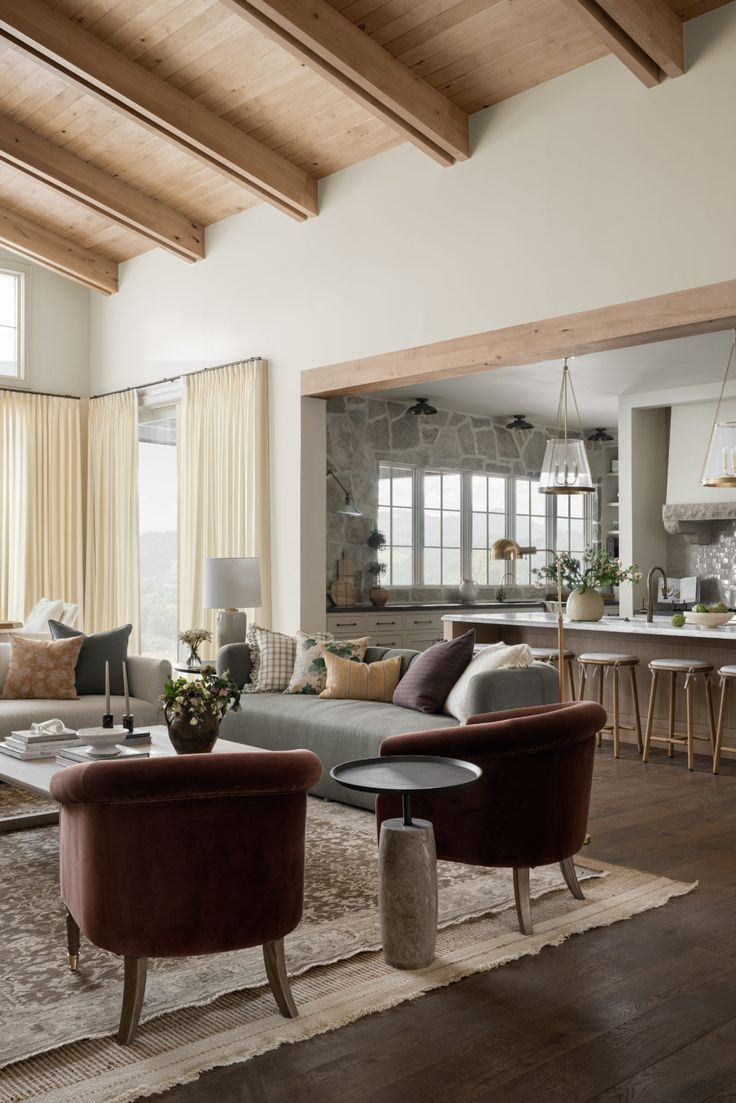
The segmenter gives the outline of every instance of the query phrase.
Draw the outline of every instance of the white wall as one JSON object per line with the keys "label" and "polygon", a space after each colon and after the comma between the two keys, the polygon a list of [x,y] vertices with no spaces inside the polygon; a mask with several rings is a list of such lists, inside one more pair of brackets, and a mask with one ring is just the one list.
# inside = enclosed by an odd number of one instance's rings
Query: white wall
{"label": "white wall", "polygon": [[[689,74],[649,92],[614,58],[605,59],[520,95],[474,117],[474,154],[467,163],[444,170],[407,145],[329,178],[321,186],[321,215],[301,226],[264,205],[212,227],[207,234],[207,260],[191,267],[157,250],[122,265],[120,293],[108,300],[92,299],[92,381],[96,392],[258,353],[272,364],[272,502],[276,625],[289,629],[301,622],[315,629],[324,613],[324,525],[314,523],[324,505],[323,479],[301,480],[303,454],[316,472],[323,448],[319,418],[300,419],[299,372],[321,364],[736,277],[736,222],[733,199],[736,153],[736,5],[731,4],[686,26]],[[301,552],[301,574],[293,568]]]}
{"label": "white wall", "polygon": [[0,265],[22,270],[26,275],[26,379],[19,385],[29,389],[86,396],[89,392],[90,380],[89,336],[90,330],[90,292],[80,285],[21,258],[4,249],[0,249]]}
{"label": "white wall", "polygon": [[[717,402],[713,401],[676,406],[672,410],[667,489],[667,503],[672,504],[736,501],[736,491],[725,488],[714,489],[703,486],[700,480],[706,445],[710,438]],[[721,415],[726,420],[736,420],[736,400],[722,402]]]}

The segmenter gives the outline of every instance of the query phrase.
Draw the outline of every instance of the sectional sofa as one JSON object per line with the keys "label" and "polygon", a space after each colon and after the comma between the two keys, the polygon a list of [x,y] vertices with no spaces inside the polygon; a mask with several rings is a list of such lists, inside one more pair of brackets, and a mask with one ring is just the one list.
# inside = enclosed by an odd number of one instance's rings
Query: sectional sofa
{"label": "sectional sofa", "polygon": [[[430,715],[389,704],[349,700],[323,700],[310,695],[275,693],[244,694],[240,712],[231,713],[223,720],[220,731],[222,738],[270,750],[307,748],[317,754],[323,765],[323,775],[312,791],[315,795],[371,809],[375,806],[372,795],[347,790],[329,778],[329,770],[339,762],[378,756],[383,740],[389,736],[458,726],[455,717],[439,713]],[[525,706],[552,703],[558,700],[559,685],[556,671],[543,664],[536,663],[526,668],[504,669],[479,674],[471,679],[469,704],[471,715]],[[249,682],[251,669],[250,650],[245,643],[228,645],[220,650],[216,662],[218,673],[229,671],[231,678],[241,687]],[[420,652],[369,646],[363,660],[369,663],[399,655],[402,660],[402,675]]]}

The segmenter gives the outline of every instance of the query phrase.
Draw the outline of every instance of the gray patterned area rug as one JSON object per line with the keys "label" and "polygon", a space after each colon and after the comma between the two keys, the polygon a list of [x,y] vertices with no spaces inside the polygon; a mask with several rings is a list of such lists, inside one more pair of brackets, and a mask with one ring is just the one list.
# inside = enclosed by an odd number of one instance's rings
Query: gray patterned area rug
{"label": "gray patterned area rug", "polygon": [[578,866],[586,885],[586,901],[574,901],[565,890],[556,866],[536,871],[533,881],[535,937],[521,937],[516,926],[510,872],[439,863],[441,933],[437,961],[429,969],[405,974],[386,968],[380,953],[376,905],[377,863],[374,820],[370,813],[313,799],[309,801],[306,901],[303,923],[287,940],[287,961],[301,1015],[294,1023],[277,1015],[265,982],[260,951],[253,950],[204,958],[152,961],[142,1025],[133,1047],[121,1048],[108,1036],[115,1031],[120,1009],[122,973],[118,959],[83,942],[80,972],[74,976],[66,970],[63,910],[58,897],[57,828],[43,828],[0,836],[0,917],[3,927],[1,966],[0,1103],[118,1103],[192,1079],[204,1069],[233,1062],[340,1025],[464,977],[559,943],[572,934],[626,919],[695,887],[618,867]]}

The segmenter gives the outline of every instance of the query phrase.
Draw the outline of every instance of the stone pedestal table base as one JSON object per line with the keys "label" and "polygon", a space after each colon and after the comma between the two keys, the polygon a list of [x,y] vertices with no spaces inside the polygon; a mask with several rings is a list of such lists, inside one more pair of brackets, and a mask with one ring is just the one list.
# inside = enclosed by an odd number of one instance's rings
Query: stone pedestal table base
{"label": "stone pedestal table base", "polygon": [[384,821],[381,828],[379,850],[379,888],[378,895],[381,929],[385,960],[388,965],[401,969],[418,969],[429,965],[434,961],[437,926],[437,890],[436,851],[433,827],[429,821],[418,819],[407,825],[399,818]]}

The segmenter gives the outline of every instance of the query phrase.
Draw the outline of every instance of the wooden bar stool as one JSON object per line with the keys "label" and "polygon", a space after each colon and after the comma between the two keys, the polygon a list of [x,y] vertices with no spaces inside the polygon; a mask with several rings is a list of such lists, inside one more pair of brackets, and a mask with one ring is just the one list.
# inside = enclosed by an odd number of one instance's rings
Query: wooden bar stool
{"label": "wooden bar stool", "polygon": [[[576,700],[574,673],[573,663],[576,657],[574,652],[566,650],[563,653],[563,657],[568,679],[569,693],[569,698],[572,702]],[[547,663],[551,665],[557,665],[559,656],[557,648],[536,647],[532,647],[531,651],[535,661]]]}
{"label": "wooden bar stool", "polygon": [[[610,669],[613,673],[613,718],[612,723],[605,725],[598,734],[598,746],[602,746],[602,731],[611,732],[613,737],[613,750],[615,759],[620,757],[620,730],[636,731],[638,751],[642,752],[642,737],[640,712],[636,678],[636,668],[639,664],[639,657],[627,654],[607,653],[582,653],[577,660],[581,668],[579,688],[579,699],[584,701],[587,680],[589,676],[592,680],[598,672],[598,688],[597,699],[599,704],[603,705],[604,691],[604,678]],[[620,723],[620,672],[623,668],[630,671],[631,687],[634,709],[634,725]]]}
{"label": "wooden bar stool", "polygon": [[[708,661],[684,659],[658,659],[649,663],[652,679],[644,745],[643,761],[647,763],[651,741],[666,742],[668,749],[668,757],[673,757],[675,745],[679,744],[687,746],[688,770],[694,770],[694,743],[696,739],[708,742],[708,737],[695,734],[693,718],[693,692],[697,678],[702,677],[707,705],[711,750],[715,762],[716,734],[710,678],[714,668]],[[667,736],[652,735],[654,712],[659,675],[664,673],[670,674],[670,691]],[[681,675],[685,676],[686,716],[686,735],[678,735],[675,731],[677,678]]]}
{"label": "wooden bar stool", "polygon": [[728,694],[732,682],[736,681],[736,665],[727,665],[719,669],[718,673],[720,677],[721,694],[716,734],[716,738],[713,762],[713,774],[719,773],[721,750],[736,752],[736,747],[722,745],[723,741]]}

